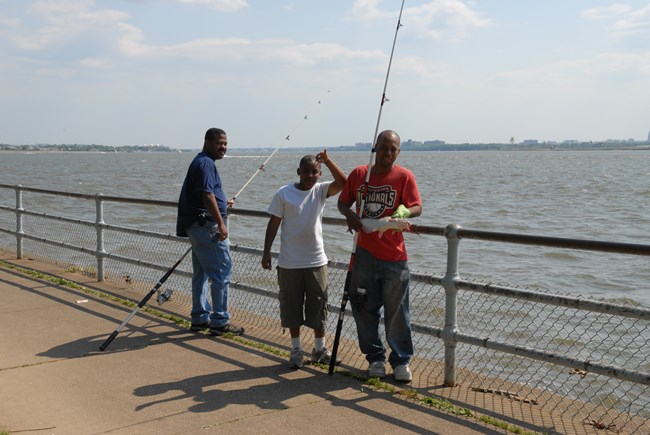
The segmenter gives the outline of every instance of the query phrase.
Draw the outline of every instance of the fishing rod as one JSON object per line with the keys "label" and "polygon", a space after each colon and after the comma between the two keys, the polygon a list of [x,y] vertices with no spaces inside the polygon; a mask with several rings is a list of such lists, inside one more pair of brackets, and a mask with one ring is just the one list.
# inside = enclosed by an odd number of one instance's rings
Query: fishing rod
{"label": "fishing rod", "polygon": [[[402,0],[396,27],[387,70],[375,129],[372,144],[365,182],[361,194],[358,216],[362,219],[369,182],[371,170],[374,162],[376,142],[378,135],[383,106],[386,101],[386,91],[399,29],[402,26],[401,19],[405,0]],[[346,307],[349,297],[349,291],[356,252],[358,237],[358,231],[354,236],[350,259],[346,276],[336,330],[328,373],[331,377],[334,372],[345,312]]]}
{"label": "fishing rod", "polygon": [[[169,269],[150,291],[140,302],[129,315],[109,337],[105,341],[100,347],[100,351],[104,351],[112,342],[126,325],[149,300],[158,291],[157,301],[160,306],[171,298],[173,291],[169,289],[164,292],[160,293],[160,288],[163,284],[180,264],[191,251],[193,247],[189,247],[179,260]],[[264,170],[265,166],[282,146],[278,146],[257,170],[247,181],[232,199],[233,204],[228,205],[233,206],[235,200],[251,182],[255,176]],[[291,135],[296,131],[296,127],[286,136],[285,140],[289,142]],[[309,115],[304,115],[303,120],[307,120]],[[321,100],[318,100],[318,104],[321,105]],[[332,92],[328,90],[327,93]]]}
{"label": "fishing rod", "polygon": [[[162,285],[169,277],[189,253],[191,250],[191,246],[174,265],[169,269],[167,271],[151,290],[141,301],[121,324],[106,340],[100,347],[101,352],[105,350],[117,336],[124,327],[149,300],[155,292],[157,292]],[[158,295],[157,300],[158,304],[160,305],[169,300],[172,294],[172,290],[168,290]]]}
{"label": "fishing rod", "polygon": [[[242,187],[232,198],[233,204],[236,200],[236,199],[248,185],[259,173],[264,171],[266,165],[271,159],[280,149],[283,145],[278,145],[268,157],[261,165],[246,182]],[[285,137],[284,141],[290,141],[293,134],[294,134],[298,127],[296,127]],[[306,114],[301,120],[308,120],[310,114]],[[322,99],[317,102],[320,106]],[[327,92],[328,94],[332,91],[328,90]]]}

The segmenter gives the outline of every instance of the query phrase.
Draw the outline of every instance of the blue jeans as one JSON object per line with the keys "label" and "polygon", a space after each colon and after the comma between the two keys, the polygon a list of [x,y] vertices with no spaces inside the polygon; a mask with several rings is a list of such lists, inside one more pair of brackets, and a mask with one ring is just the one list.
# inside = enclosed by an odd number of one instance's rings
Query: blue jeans
{"label": "blue jeans", "polygon": [[[391,353],[388,361],[393,368],[400,365],[409,363],[413,355],[413,350],[409,304],[409,283],[410,275],[407,262],[387,262],[376,259],[367,250],[357,247],[349,290],[353,313],[357,328],[358,339],[361,352],[365,354],[368,362],[381,361],[386,362],[386,351],[379,333],[379,324],[381,316],[381,309],[383,305],[386,340],[391,349]],[[365,295],[360,296],[358,288],[365,289]]]}
{"label": "blue jeans", "polygon": [[[186,229],[192,248],[192,262],[193,266],[192,287],[192,300],[191,323],[202,323],[209,322],[210,327],[220,327],[229,323],[230,316],[227,310],[228,291],[232,270],[232,263],[229,246],[229,240],[219,241],[220,234],[216,222],[208,221],[202,227],[195,223]],[[210,282],[211,305],[208,300],[208,282]]]}

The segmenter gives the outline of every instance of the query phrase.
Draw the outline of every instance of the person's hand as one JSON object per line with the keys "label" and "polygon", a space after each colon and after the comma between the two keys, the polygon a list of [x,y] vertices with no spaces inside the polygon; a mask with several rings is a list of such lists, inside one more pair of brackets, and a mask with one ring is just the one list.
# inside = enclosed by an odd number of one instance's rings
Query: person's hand
{"label": "person's hand", "polygon": [[228,237],[228,229],[226,225],[224,224],[220,224],[218,225],[220,234],[219,237],[219,241],[223,241],[227,239]]}
{"label": "person's hand", "polygon": [[271,268],[271,257],[270,253],[264,253],[262,257],[261,264],[264,269],[270,270]]}
{"label": "person's hand", "polygon": [[316,156],[317,161],[321,163],[327,163],[328,160],[329,162],[329,157],[328,157],[326,149],[322,150],[324,151],[318,153]]}
{"label": "person's hand", "polygon": [[229,208],[234,207],[235,202],[235,198],[234,197],[227,200],[227,207]]}
{"label": "person's hand", "polygon": [[396,210],[391,216],[391,218],[400,218],[404,219],[410,217],[410,210],[403,205],[401,203]]}
{"label": "person's hand", "polygon": [[346,220],[348,228],[348,232],[352,233],[355,231],[360,231],[363,227],[361,219],[355,213],[351,212],[346,214]]}

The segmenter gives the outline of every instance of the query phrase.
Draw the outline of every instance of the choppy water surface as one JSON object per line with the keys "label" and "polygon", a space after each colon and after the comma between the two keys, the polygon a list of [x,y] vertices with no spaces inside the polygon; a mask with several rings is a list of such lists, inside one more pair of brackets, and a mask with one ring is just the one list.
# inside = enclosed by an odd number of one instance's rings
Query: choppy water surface
{"label": "choppy water surface", "polygon": [[[471,229],[645,244],[650,244],[650,151],[528,151],[524,152],[478,151],[474,152],[403,152],[397,161],[415,172],[423,199],[425,212],[415,223],[443,227],[454,222]],[[557,290],[561,292],[612,298],[632,298],[650,306],[650,257],[586,252],[466,240],[461,242],[460,272],[462,277],[493,281],[497,283]],[[196,153],[32,153],[0,152],[0,183],[75,192],[176,201],[188,164]],[[296,170],[301,154],[282,152],[275,155],[237,198],[237,207],[264,211],[276,189],[286,183],[297,180]],[[175,229],[175,210],[155,208],[143,210],[141,206],[121,205],[107,208],[105,222],[147,227],[172,234]],[[442,274],[446,266],[446,243],[444,238],[408,234],[407,239],[411,269]],[[245,155],[234,149],[218,166],[229,196],[235,195],[269,155]],[[235,216],[231,221],[232,242],[252,246],[262,246],[266,221]],[[348,260],[353,237],[342,227],[325,226],[328,257]],[[346,152],[330,154],[346,172],[355,166],[368,163],[369,153]],[[0,189],[1,203],[13,206],[15,202],[13,191]],[[339,217],[334,199],[330,199],[325,215]],[[325,167],[323,181],[332,179]],[[92,219],[94,209],[85,211]]]}

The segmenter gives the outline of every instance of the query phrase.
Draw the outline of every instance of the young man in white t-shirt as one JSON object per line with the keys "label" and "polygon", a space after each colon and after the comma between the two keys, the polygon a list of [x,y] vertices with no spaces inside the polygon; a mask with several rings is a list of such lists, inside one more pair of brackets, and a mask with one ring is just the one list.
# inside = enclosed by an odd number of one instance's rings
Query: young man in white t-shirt
{"label": "young man in white t-shirt", "polygon": [[[331,354],[325,343],[325,328],[327,317],[327,266],[328,260],[324,251],[322,232],[322,220],[326,199],[340,192],[347,178],[344,172],[332,161],[325,150],[315,155],[307,155],[301,159],[297,173],[300,182],[285,185],[276,192],[267,211],[271,215],[266,229],[262,267],[271,270],[271,248],[279,228],[281,228],[280,249],[277,265],[279,288],[281,327],[289,329],[291,337],[291,354],[288,366],[294,369],[302,368],[303,362],[303,352],[300,334],[301,325],[314,329],[315,344],[312,354],[312,361],[326,364],[330,363]],[[318,182],[322,174],[321,163],[326,165],[335,181],[322,183]]]}

